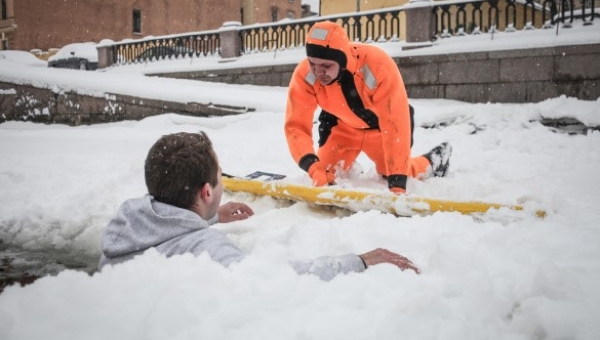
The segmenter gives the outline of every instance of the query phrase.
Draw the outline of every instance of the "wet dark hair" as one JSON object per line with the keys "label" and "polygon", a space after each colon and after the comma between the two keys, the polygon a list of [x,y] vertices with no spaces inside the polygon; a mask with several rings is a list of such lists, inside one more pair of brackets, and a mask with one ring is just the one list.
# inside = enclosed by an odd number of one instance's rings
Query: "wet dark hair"
{"label": "wet dark hair", "polygon": [[210,140],[204,132],[197,133],[179,133],[162,136],[150,149],[145,162],[145,179],[149,194],[153,196],[158,201],[189,210],[195,202],[195,193],[207,183],[214,187],[218,185],[218,162]]}

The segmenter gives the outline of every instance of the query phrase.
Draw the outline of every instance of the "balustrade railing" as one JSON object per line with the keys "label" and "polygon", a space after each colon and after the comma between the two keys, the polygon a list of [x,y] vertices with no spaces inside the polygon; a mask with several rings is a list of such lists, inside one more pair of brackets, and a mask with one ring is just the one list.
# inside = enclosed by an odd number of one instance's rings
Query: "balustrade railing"
{"label": "balustrade railing", "polygon": [[564,28],[570,28],[575,20],[581,20],[584,25],[591,25],[597,15],[596,2],[600,0],[494,0],[466,1],[447,1],[433,2],[432,9],[436,23],[436,38],[502,31],[507,32],[513,32],[517,30],[528,30],[555,27],[558,23]]}
{"label": "balustrade railing", "polygon": [[242,43],[242,53],[250,53],[292,48],[304,45],[307,32],[316,22],[326,20],[336,22],[342,26],[347,32],[350,40],[361,42],[383,42],[400,40],[404,12],[399,8],[382,10],[320,17],[289,22],[246,26],[241,28],[239,32]]}
{"label": "balustrade railing", "polygon": [[204,57],[218,54],[220,47],[220,38],[219,31],[210,31],[191,34],[175,35],[114,44],[111,47],[112,50],[113,64],[142,63],[168,59]]}
{"label": "balustrade railing", "polygon": [[[431,36],[432,40],[454,36],[537,29],[556,27],[570,28],[576,20],[581,21],[584,26],[593,24],[595,17],[599,15],[595,0],[485,0],[473,1],[450,0],[444,1],[417,2],[419,8],[429,8],[434,22]],[[410,2],[408,5],[378,10],[319,17],[257,25],[240,26],[236,27],[238,34],[232,39],[238,39],[239,55],[296,48],[303,46],[308,31],[316,22],[326,20],[337,22],[345,28],[351,40],[359,42],[390,42],[406,40],[406,17],[409,10],[417,8]],[[221,30],[214,30],[189,34],[175,35],[118,43],[111,46],[112,64],[143,63],[158,60],[180,58],[195,58],[221,55]]]}

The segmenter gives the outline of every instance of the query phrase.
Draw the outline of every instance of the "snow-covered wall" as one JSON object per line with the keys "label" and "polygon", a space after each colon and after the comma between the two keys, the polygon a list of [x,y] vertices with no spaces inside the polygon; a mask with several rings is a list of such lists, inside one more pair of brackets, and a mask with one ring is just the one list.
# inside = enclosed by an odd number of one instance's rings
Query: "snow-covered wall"
{"label": "snow-covered wall", "polygon": [[[393,57],[399,67],[410,98],[441,98],[459,100],[469,102],[482,102],[517,103],[536,102],[564,95],[585,100],[595,100],[600,97],[600,49],[600,44],[587,44],[583,45],[555,46],[535,48],[448,53],[436,53]],[[248,84],[266,86],[288,86],[296,63],[254,67],[222,68],[209,70],[160,73],[151,74],[159,76],[236,84]]]}
{"label": "snow-covered wall", "polygon": [[199,116],[221,116],[244,113],[254,110],[250,108],[214,104],[190,103],[183,103],[106,93],[102,95],[96,96],[78,93],[74,91],[64,91],[39,87],[31,85],[15,84],[0,82],[0,123],[7,121],[28,121],[48,123],[59,123],[73,126],[127,120],[138,120],[148,117],[170,112],[174,112],[186,115]]}

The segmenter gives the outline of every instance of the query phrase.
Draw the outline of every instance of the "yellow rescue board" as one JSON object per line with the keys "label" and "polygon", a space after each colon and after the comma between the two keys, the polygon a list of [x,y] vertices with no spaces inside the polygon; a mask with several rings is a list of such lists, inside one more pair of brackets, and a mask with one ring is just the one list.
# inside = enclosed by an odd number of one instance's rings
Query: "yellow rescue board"
{"label": "yellow rescue board", "polygon": [[[402,195],[398,196],[390,192],[382,193],[367,192],[329,187],[311,187],[273,181],[265,181],[231,177],[222,177],[225,189],[230,192],[244,192],[264,196],[270,196],[276,198],[307,202],[322,205],[335,206],[355,211],[378,210],[384,212],[405,216],[429,214],[436,212],[459,212],[463,214],[482,214],[487,212],[491,209],[507,208],[511,210],[522,211],[523,207],[519,205],[507,205],[474,201],[457,201],[410,197]],[[535,214],[542,219],[547,213],[543,210],[536,210]]]}

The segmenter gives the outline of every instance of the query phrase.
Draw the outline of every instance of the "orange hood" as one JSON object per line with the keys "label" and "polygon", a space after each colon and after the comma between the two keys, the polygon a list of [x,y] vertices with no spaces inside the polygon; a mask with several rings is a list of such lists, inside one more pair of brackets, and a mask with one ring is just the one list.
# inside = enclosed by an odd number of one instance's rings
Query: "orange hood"
{"label": "orange hood", "polygon": [[309,30],[306,45],[306,52],[308,57],[313,57],[335,61],[339,64],[341,69],[346,69],[354,73],[356,66],[356,61],[353,56],[350,41],[346,31],[339,25],[333,22],[327,21],[317,23]]}

